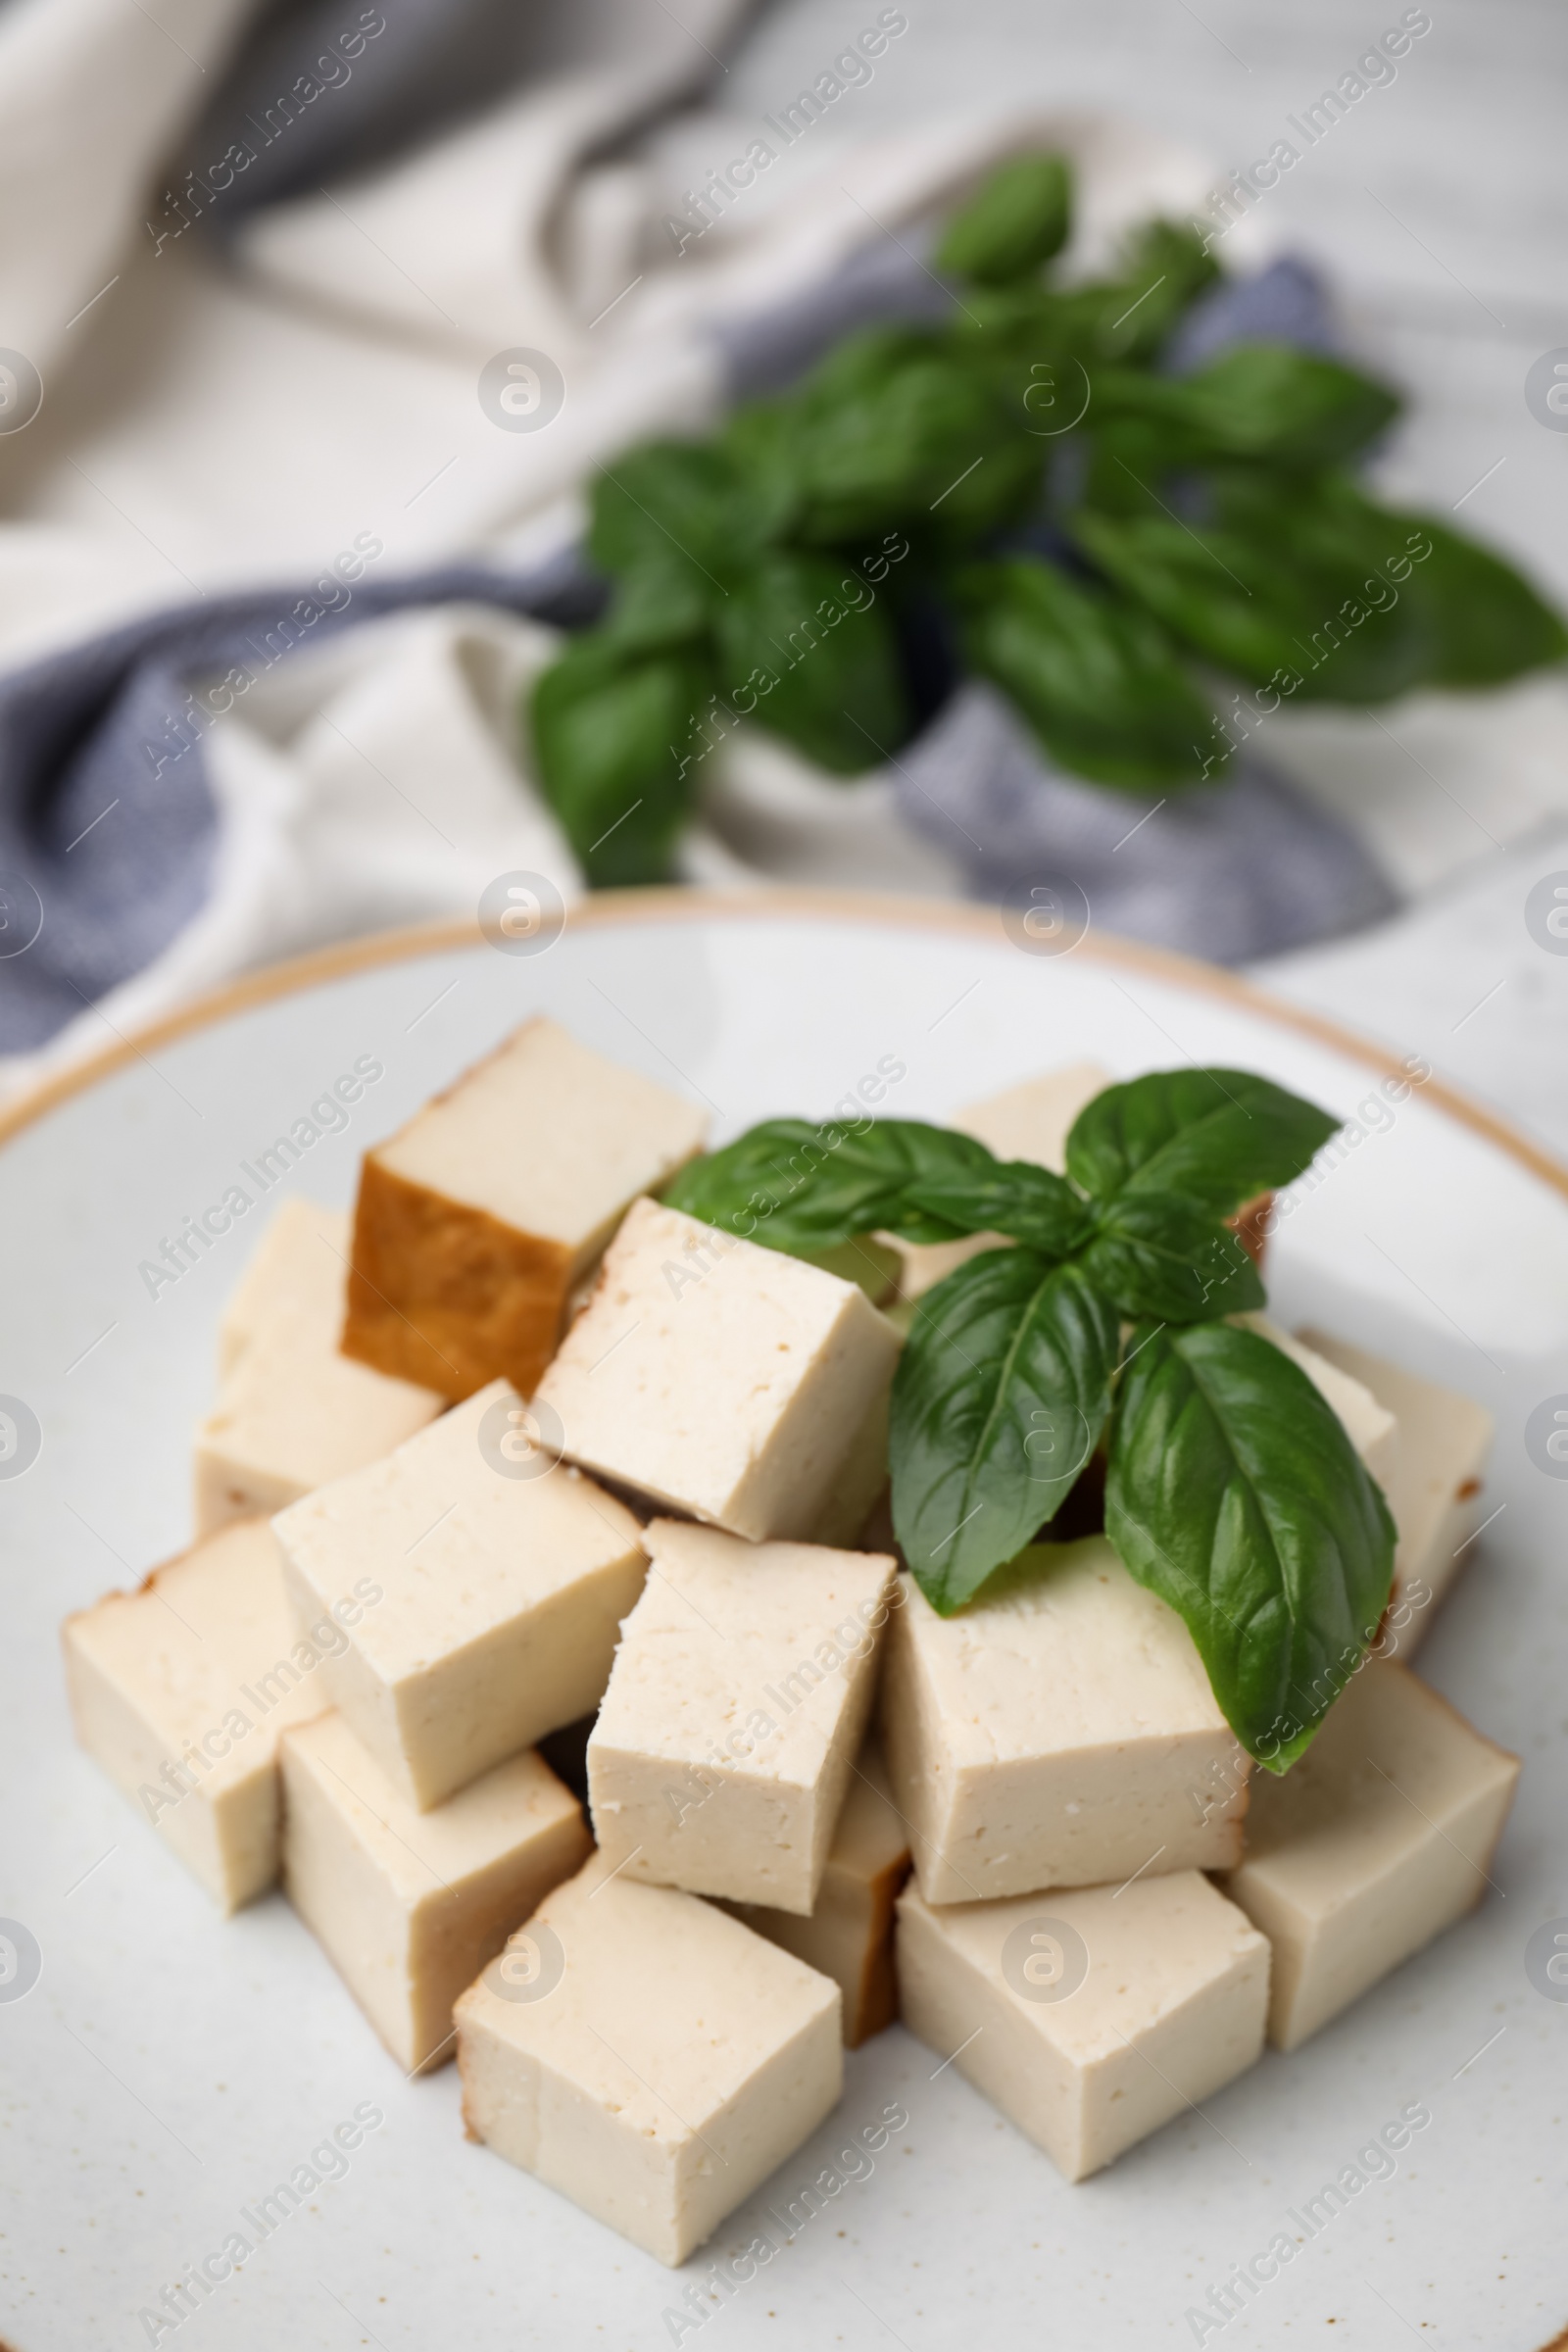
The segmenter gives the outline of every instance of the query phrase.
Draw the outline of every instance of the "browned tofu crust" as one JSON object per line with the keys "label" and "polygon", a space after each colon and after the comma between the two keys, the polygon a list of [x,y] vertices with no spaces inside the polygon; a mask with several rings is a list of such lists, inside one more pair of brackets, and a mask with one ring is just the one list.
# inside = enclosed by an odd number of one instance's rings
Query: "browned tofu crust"
{"label": "browned tofu crust", "polygon": [[895,1959],[896,1901],[912,1868],[911,1857],[904,1852],[870,1882],[868,1889],[872,1917],[853,2015],[846,2015],[846,2046],[858,2047],[892,2024],[901,2012]]}
{"label": "browned tofu crust", "polygon": [[385,1169],[372,1151],[364,1159],[357,1204],[342,1352],[360,1361],[461,1401],[502,1375],[525,1396],[531,1394],[557,1347],[571,1279],[572,1254],[565,1246],[522,1233],[478,1210]]}

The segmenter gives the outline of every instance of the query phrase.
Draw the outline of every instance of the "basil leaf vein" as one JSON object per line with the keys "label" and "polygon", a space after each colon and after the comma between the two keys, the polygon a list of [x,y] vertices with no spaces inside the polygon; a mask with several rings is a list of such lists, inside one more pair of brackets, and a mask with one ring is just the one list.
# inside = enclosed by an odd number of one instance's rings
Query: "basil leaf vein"
{"label": "basil leaf vein", "polygon": [[956,1268],[923,1299],[894,1381],[890,1436],[895,1530],[921,1590],[943,1615],[973,1597],[992,1570],[1011,1559],[1056,1511],[1095,1448],[1106,1420],[1120,1330],[1114,1308],[1074,1264],[1053,1266],[1026,1249],[987,1251]]}
{"label": "basil leaf vein", "polygon": [[1132,1574],[1175,1608],[1190,1628],[1220,1707],[1243,1744],[1270,1770],[1281,1771],[1304,1749],[1377,1630],[1392,1581],[1395,1530],[1386,1502],[1333,1410],[1294,1361],[1258,1335],[1221,1322],[1140,1336],[1119,1383],[1109,1448],[1105,1513],[1106,1534]]}
{"label": "basil leaf vein", "polygon": [[1264,1077],[1220,1067],[1155,1072],[1104,1090],[1081,1111],[1066,1140],[1066,1173],[1092,1198],[1108,1200],[1130,1189],[1185,1196],[1228,1215],[1256,1194],[1287,1184],[1303,1171],[1341,1122]]}

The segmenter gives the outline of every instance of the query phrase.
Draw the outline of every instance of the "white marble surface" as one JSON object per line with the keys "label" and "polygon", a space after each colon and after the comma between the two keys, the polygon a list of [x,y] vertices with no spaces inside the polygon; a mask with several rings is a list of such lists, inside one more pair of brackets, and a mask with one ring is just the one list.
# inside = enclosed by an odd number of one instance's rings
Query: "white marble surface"
{"label": "white marble surface", "polygon": [[[1332,272],[1350,348],[1408,394],[1412,407],[1379,469],[1387,493],[1457,517],[1568,600],[1568,435],[1545,431],[1525,409],[1523,377],[1541,352],[1568,343],[1568,177],[1561,166],[1568,12],[1546,0],[1432,0],[1432,29],[1412,45],[1394,83],[1372,90],[1281,182],[1252,216],[1272,243],[1307,253]],[[1568,865],[1568,690],[1551,684],[1489,705],[1397,707],[1381,714],[1390,736],[1373,744],[1368,721],[1324,715],[1307,722],[1319,739],[1338,730],[1345,747],[1343,794],[1410,904],[1378,931],[1258,967],[1269,986],[1409,1049],[1568,1155],[1568,1095],[1562,1057],[1568,962],[1538,949],[1524,928],[1524,899],[1536,879]],[[1335,0],[1289,8],[1259,0],[903,0],[910,27],[856,101],[859,121],[903,123],[1009,91],[1020,100],[1113,109],[1225,166],[1250,163],[1404,10]],[[767,109],[791,95],[874,10],[846,11],[841,0],[789,0],[763,17],[733,58],[727,95],[737,107]]]}

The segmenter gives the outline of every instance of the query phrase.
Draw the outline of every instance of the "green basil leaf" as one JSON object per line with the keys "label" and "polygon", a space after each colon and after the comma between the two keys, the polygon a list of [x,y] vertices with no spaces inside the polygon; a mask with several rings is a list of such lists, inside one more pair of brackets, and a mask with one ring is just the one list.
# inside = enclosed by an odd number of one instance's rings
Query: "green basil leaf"
{"label": "green basil leaf", "polygon": [[[1349,368],[1286,346],[1260,343],[1234,347],[1192,375],[1177,378],[1124,366],[1101,367],[1094,371],[1093,422],[1097,440],[1116,455],[1118,438],[1130,454],[1134,427],[1143,433],[1141,466],[1127,453],[1127,467],[1150,485],[1175,466],[1247,464],[1310,473],[1348,458],[1384,428],[1399,409],[1396,395]],[[1113,477],[1102,466],[1102,488],[1119,493]],[[1116,511],[1131,511],[1118,493],[1112,502]],[[1310,514],[1310,501],[1301,493],[1303,510]]]}
{"label": "green basil leaf", "polygon": [[950,343],[973,364],[977,356],[1004,350],[1024,363],[1026,376],[1031,363],[1075,361],[1090,373],[1095,389],[1090,415],[1099,413],[1102,370],[1144,366],[1157,351],[1197,292],[1219,276],[1216,263],[1202,251],[1200,239],[1184,225],[1154,220],[1134,234],[1125,246],[1116,275],[1061,288],[1017,280],[1004,285],[972,285],[947,331]]}
{"label": "green basil leaf", "polygon": [[1008,694],[1055,761],[1078,774],[1127,789],[1197,782],[1213,727],[1210,710],[1180,668],[1164,631],[1136,608],[1075,583],[1052,564],[1026,560],[966,566],[956,579],[970,664]]}
{"label": "green basil leaf", "polygon": [[1050,1266],[1029,1250],[1007,1249],[984,1253],[959,1266],[924,1298],[909,1334],[893,1387],[890,1443],[894,1529],[919,1585],[936,1609],[948,1615],[971,1597],[995,1568],[1013,1557],[1057,1510],[1094,1450],[1105,1421],[1119,1336],[1116,1312],[1074,1265]]}
{"label": "green basil leaf", "polygon": [[1004,1234],[1051,1260],[1068,1256],[1089,1235],[1092,1222],[1084,1201],[1063,1178],[1030,1161],[1000,1162],[976,1173],[915,1180],[906,1194],[908,1202],[962,1231]]}
{"label": "green basil leaf", "polygon": [[1194,528],[1158,514],[1107,514],[1083,508],[1069,519],[1073,538],[1119,586],[1205,658],[1255,687],[1275,686],[1297,697],[1370,704],[1386,701],[1410,689],[1428,673],[1431,641],[1417,609],[1369,568],[1363,549],[1331,522],[1319,522],[1281,506],[1268,524],[1257,515],[1245,526]]}
{"label": "green basil leaf", "polygon": [[[1293,564],[1308,533],[1333,540],[1361,571],[1358,599],[1362,608],[1397,604],[1419,633],[1419,682],[1446,688],[1485,687],[1561,661],[1568,646],[1561,618],[1512,566],[1443,523],[1410,512],[1386,509],[1369,500],[1353,478],[1331,472],[1295,484],[1240,467],[1211,473],[1210,486],[1218,521],[1287,550]],[[1296,662],[1307,697],[1342,699],[1344,614],[1307,640]]]}
{"label": "green basil leaf", "polygon": [[1341,1122],[1263,1077],[1223,1068],[1156,1072],[1105,1089],[1081,1111],[1067,1136],[1066,1173],[1081,1190],[1099,1200],[1109,1200],[1129,1189],[1182,1195],[1227,1216],[1261,1192],[1286,1185],[1302,1172]]}
{"label": "green basil leaf", "polygon": [[712,689],[711,671],[696,652],[645,654],[596,630],[574,640],[536,683],[530,705],[532,743],[542,787],[595,887],[664,880],[691,796],[688,744],[696,717]]}
{"label": "green basil leaf", "polygon": [[918,1179],[983,1173],[995,1164],[983,1144],[956,1132],[911,1121],[880,1120],[860,1129],[847,1122],[777,1119],[755,1126],[725,1148],[687,1163],[662,1190],[666,1203],[722,1229],[793,1254],[813,1255],[864,1233],[890,1231],[910,1242],[933,1243],[958,1239],[967,1228],[918,1208],[908,1197]]}
{"label": "green basil leaf", "polygon": [[1107,289],[1097,340],[1102,351],[1116,358],[1152,361],[1197,294],[1219,279],[1222,272],[1200,232],[1188,223],[1155,219],[1135,228],[1123,243],[1115,283]]}
{"label": "green basil leaf", "polygon": [[1530,670],[1559,662],[1568,652],[1568,637],[1561,617],[1547,606],[1532,586],[1502,559],[1436,521],[1416,515],[1385,514],[1373,508],[1384,562],[1397,574],[1405,562],[1411,565],[1397,591],[1414,605],[1426,628],[1429,648],[1424,679],[1435,687],[1472,689],[1501,684]]}
{"label": "green basil leaf", "polygon": [[704,584],[704,593],[718,604],[732,578],[743,574],[763,538],[762,520],[743,475],[719,443],[679,442],[644,444],[613,459],[594,485],[588,548],[596,564],[617,577],[644,572]]}
{"label": "green basil leaf", "polygon": [[1099,1229],[1082,1257],[1085,1274],[1128,1316],[1184,1325],[1263,1306],[1266,1296],[1255,1265],[1233,1232],[1224,1227],[1210,1207],[1178,1195],[1136,1188],[1112,1200],[1101,1213]]}
{"label": "green basil leaf", "polygon": [[607,613],[599,625],[598,635],[626,654],[644,655],[701,649],[710,632],[712,598],[696,572],[666,565],[649,566],[636,570],[617,582]]}
{"label": "green basil leaf", "polygon": [[907,328],[875,328],[853,337],[832,354],[797,395],[789,453],[800,494],[794,529],[813,544],[862,543],[896,525],[950,539],[971,538],[1012,520],[1034,501],[1043,468],[1042,444],[1030,435],[1022,408],[1008,402],[984,369],[964,366],[938,333]]}
{"label": "green basil leaf", "polygon": [[1072,181],[1068,161],[1058,154],[1039,154],[1015,158],[993,172],[977,193],[953,216],[933,258],[937,270],[986,285],[1004,285],[1037,272],[1066,242],[1071,222]]}
{"label": "green basil leaf", "polygon": [[1110,1441],[1105,1506],[1106,1533],[1132,1574],[1175,1608],[1190,1628],[1222,1710],[1244,1746],[1271,1770],[1282,1771],[1301,1752],[1376,1633],[1392,1584],[1395,1530],[1386,1502],[1332,1409],[1291,1358],[1256,1335],[1222,1322],[1136,1337],[1118,1391]]}
{"label": "green basil leaf", "polygon": [[1336,464],[1359,451],[1397,416],[1401,404],[1394,392],[1344,364],[1289,346],[1259,342],[1234,346],[1180,381],[1184,413],[1205,449],[1213,455],[1265,461],[1301,470]]}
{"label": "green basil leaf", "polygon": [[755,722],[782,737],[822,767],[839,774],[860,773],[877,762],[877,747],[895,751],[906,740],[910,723],[901,679],[896,642],[884,605],[858,575],[823,556],[776,551],[760,557],[745,580],[738,580],[713,615],[715,641],[731,692],[750,684],[756,696]]}

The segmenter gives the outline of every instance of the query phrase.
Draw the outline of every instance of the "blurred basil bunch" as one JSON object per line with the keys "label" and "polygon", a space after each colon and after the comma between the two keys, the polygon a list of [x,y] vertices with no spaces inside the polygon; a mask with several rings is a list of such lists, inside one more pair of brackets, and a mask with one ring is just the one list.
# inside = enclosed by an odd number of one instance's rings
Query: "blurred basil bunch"
{"label": "blurred basil bunch", "polygon": [[1218,708],[1240,692],[1260,714],[1291,699],[1373,705],[1420,686],[1486,687],[1563,657],[1562,623],[1511,567],[1438,521],[1382,507],[1360,488],[1354,463],[1399,410],[1395,394],[1350,368],[1278,343],[1242,344],[1180,377],[1159,370],[1172,331],[1220,271],[1193,230],[1156,220],[1131,236],[1112,277],[1058,286],[1051,271],[1071,228],[1071,174],[1061,157],[1036,154],[1004,165],[951,221],[934,259],[958,300],[942,327],[879,326],[851,335],[788,394],[744,405],[712,439],[639,446],[612,465],[595,486],[589,553],[612,585],[607,612],[537,682],[529,713],[538,773],[592,882],[599,886],[662,879],[712,744],[742,715],[836,775],[859,774],[899,750],[917,726],[921,663],[963,664],[1006,694],[1055,765],[1105,786],[1167,792],[1222,773],[1233,749]]}

